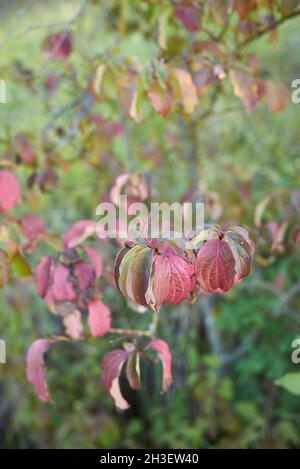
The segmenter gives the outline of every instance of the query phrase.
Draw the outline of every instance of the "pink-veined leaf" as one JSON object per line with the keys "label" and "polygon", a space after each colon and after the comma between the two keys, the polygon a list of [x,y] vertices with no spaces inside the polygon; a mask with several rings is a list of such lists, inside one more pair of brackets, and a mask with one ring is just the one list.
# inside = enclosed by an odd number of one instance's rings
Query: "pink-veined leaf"
{"label": "pink-veined leaf", "polygon": [[181,257],[175,254],[170,250],[168,254],[155,255],[153,276],[152,283],[152,291],[147,293],[155,298],[155,308],[162,304],[177,304],[187,299],[193,288],[194,284],[193,282],[194,270],[193,266]]}
{"label": "pink-veined leaf", "polygon": [[217,292],[228,291],[233,286],[235,277],[235,260],[228,244],[224,240],[216,239],[210,239],[204,243],[198,252],[196,264],[196,274],[198,282],[203,290],[209,292]]}
{"label": "pink-veined leaf", "polygon": [[121,409],[125,410],[129,408],[129,404],[124,398],[121,393],[119,382],[119,378],[124,364],[129,356],[129,352],[121,349],[118,349],[107,353],[102,360],[101,365],[102,373],[101,382],[103,386],[106,391],[114,401],[116,406]]}
{"label": "pink-veined leaf", "polygon": [[172,357],[167,343],[160,339],[154,339],[149,342],[147,348],[156,351],[160,355],[161,363],[162,361],[163,372],[162,385],[163,391],[167,391],[169,387],[172,382]]}
{"label": "pink-veined leaf", "polygon": [[111,312],[108,306],[103,303],[97,299],[91,301],[88,306],[88,323],[91,333],[92,337],[100,337],[106,334],[109,330],[111,326]]}
{"label": "pink-veined leaf", "polygon": [[51,402],[52,400],[49,394],[45,377],[44,360],[44,355],[48,350],[51,344],[50,340],[44,339],[39,339],[32,343],[28,350],[27,355],[26,361],[27,365],[26,368],[26,372],[27,380],[33,385],[34,389],[40,400],[47,402]]}
{"label": "pink-veined leaf", "polygon": [[18,181],[15,176],[8,171],[4,170],[0,172],[0,211],[7,211],[14,207],[19,199],[20,193],[20,185]]}
{"label": "pink-veined leaf", "polygon": [[92,220],[80,220],[72,225],[70,229],[65,233],[63,240],[63,244],[65,249],[69,248],[73,248],[79,245],[89,237],[95,233],[96,227],[96,222]]}

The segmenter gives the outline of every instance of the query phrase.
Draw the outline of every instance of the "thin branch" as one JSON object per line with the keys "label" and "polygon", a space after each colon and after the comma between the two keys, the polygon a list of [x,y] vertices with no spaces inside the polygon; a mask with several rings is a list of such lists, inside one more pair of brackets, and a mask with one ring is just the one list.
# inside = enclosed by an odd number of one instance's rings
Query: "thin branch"
{"label": "thin branch", "polygon": [[40,29],[50,29],[58,27],[67,26],[68,26],[76,22],[77,19],[81,16],[82,16],[84,9],[85,0],[81,0],[79,4],[78,10],[68,19],[64,21],[60,22],[55,22],[42,25],[37,25],[29,27],[28,29],[16,37],[20,38],[24,37],[24,36],[33,31]]}
{"label": "thin branch", "polygon": [[263,29],[253,36],[249,37],[238,46],[238,50],[240,51],[245,47],[263,36],[267,34],[281,25],[285,22],[296,17],[300,15],[300,9],[297,9],[289,14],[284,16],[267,27]]}

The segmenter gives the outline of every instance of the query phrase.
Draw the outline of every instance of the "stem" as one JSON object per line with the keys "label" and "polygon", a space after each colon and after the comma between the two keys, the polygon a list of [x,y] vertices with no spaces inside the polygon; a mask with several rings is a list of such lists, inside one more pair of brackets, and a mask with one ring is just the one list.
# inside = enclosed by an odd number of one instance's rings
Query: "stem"
{"label": "stem", "polygon": [[156,309],[153,313],[153,317],[152,321],[149,326],[148,331],[148,332],[150,336],[154,336],[157,330],[159,319],[159,311],[157,310]]}
{"label": "stem", "polygon": [[256,34],[255,36],[251,36],[248,38],[238,46],[238,50],[241,50],[246,46],[252,42],[267,34],[282,24],[286,21],[300,15],[300,9],[298,9],[289,14],[284,16]]}

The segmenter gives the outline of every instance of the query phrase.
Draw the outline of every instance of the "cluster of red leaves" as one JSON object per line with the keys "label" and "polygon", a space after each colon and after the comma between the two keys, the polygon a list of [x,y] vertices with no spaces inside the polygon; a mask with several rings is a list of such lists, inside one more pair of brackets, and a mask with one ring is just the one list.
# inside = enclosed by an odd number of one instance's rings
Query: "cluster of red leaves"
{"label": "cluster of red leaves", "polygon": [[130,300],[142,305],[148,305],[155,310],[162,304],[176,304],[194,296],[195,289],[199,287],[206,292],[221,292],[228,291],[234,284],[239,282],[249,274],[254,254],[254,244],[249,238],[247,231],[241,227],[230,227],[223,231],[217,226],[212,226],[200,232],[191,242],[196,248],[191,252],[187,252],[168,242],[143,245],[129,243],[120,251],[115,264],[115,278],[116,284],[122,294]]}

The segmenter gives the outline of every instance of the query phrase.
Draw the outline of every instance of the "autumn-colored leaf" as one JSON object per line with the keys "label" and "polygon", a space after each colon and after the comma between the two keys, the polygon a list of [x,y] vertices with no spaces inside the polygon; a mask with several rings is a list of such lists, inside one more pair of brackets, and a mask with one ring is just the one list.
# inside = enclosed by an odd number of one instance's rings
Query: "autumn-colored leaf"
{"label": "autumn-colored leaf", "polygon": [[139,390],[141,386],[140,377],[140,358],[139,353],[136,351],[129,355],[126,365],[126,377],[128,381],[131,388],[135,390]]}
{"label": "autumn-colored leaf", "polygon": [[72,51],[72,34],[68,31],[63,31],[56,34],[53,34],[47,37],[44,43],[43,48],[49,59],[66,60],[64,59],[68,58]]}
{"label": "autumn-colored leaf", "polygon": [[290,94],[289,90],[285,84],[280,82],[276,82],[272,80],[266,80],[266,90],[264,99],[267,105],[272,113],[276,113],[280,112],[285,108],[288,103],[290,98]]}
{"label": "autumn-colored leaf", "polygon": [[92,220],[79,220],[78,222],[74,223],[70,229],[66,232],[63,238],[63,244],[65,249],[69,248],[73,248],[77,246],[83,242],[89,237],[95,234],[96,226],[96,222]]}
{"label": "autumn-colored leaf", "polygon": [[56,265],[54,269],[53,276],[52,290],[53,296],[56,301],[74,301],[76,298],[76,293],[70,280],[70,274],[68,268],[62,265]]}
{"label": "autumn-colored leaf", "polygon": [[13,142],[14,147],[17,154],[23,162],[25,164],[31,164],[36,160],[36,156],[31,144],[28,138],[25,134],[19,134],[14,137]]}
{"label": "autumn-colored leaf", "polygon": [[149,342],[147,348],[153,350],[159,354],[162,364],[163,369],[162,388],[165,393],[172,382],[172,357],[167,343],[160,339],[154,339]]}
{"label": "autumn-colored leaf", "polygon": [[23,233],[28,240],[29,242],[33,242],[45,234],[45,225],[43,220],[40,216],[33,214],[23,216],[20,220],[21,228]]}
{"label": "autumn-colored leaf", "polygon": [[137,245],[130,249],[125,248],[120,253],[116,260],[115,279],[117,286],[124,296],[141,305],[147,305],[146,293],[149,286],[153,254],[152,250],[146,246]]}
{"label": "autumn-colored leaf", "polygon": [[8,260],[6,255],[4,251],[0,249],[0,287],[1,289],[6,282],[7,282],[8,276]]}
{"label": "autumn-colored leaf", "polygon": [[18,250],[15,254],[10,260],[10,266],[11,268],[17,276],[22,277],[28,277],[32,275],[33,275],[33,273],[30,265],[20,250]]}
{"label": "autumn-colored leaf", "polygon": [[249,274],[251,267],[253,258],[254,250],[254,243],[249,239],[248,234],[243,228],[239,227],[231,227],[226,230],[224,239],[229,245],[235,260],[235,268],[238,278],[241,279]]}
{"label": "autumn-colored leaf", "polygon": [[119,99],[122,112],[129,118],[133,120],[138,123],[141,121],[139,109],[139,89],[138,82],[137,78],[135,78],[124,84],[121,89]]}
{"label": "autumn-colored leaf", "polygon": [[106,391],[114,401],[116,406],[121,409],[125,410],[129,408],[129,404],[124,398],[121,393],[119,382],[119,378],[124,364],[129,356],[129,352],[121,349],[118,349],[107,353],[102,360],[101,365],[102,373],[101,382],[103,386]]}
{"label": "autumn-colored leaf", "polygon": [[36,268],[35,273],[35,280],[37,289],[39,296],[44,297],[46,297],[45,296],[50,285],[50,280],[53,268],[54,268],[54,260],[49,256],[45,256],[40,259],[40,260]]}
{"label": "autumn-colored leaf", "polygon": [[110,310],[107,305],[106,305],[99,300],[97,299],[90,302],[88,306],[88,323],[91,333],[92,337],[100,337],[106,334],[109,330],[111,326],[111,314]]}
{"label": "autumn-colored leaf", "polygon": [[155,111],[164,117],[168,116],[172,108],[173,104],[173,93],[171,87],[167,83],[165,89],[162,88],[158,82],[158,81],[154,80],[151,84],[148,92],[148,96],[149,100]]}
{"label": "autumn-colored leaf", "polygon": [[200,5],[195,2],[179,2],[174,4],[174,11],[176,19],[190,32],[196,32],[200,28],[201,22],[201,12]]}
{"label": "autumn-colored leaf", "polygon": [[14,207],[19,199],[20,193],[20,185],[18,181],[14,175],[7,171],[3,170],[4,171],[0,171],[0,211],[7,211]]}
{"label": "autumn-colored leaf", "polygon": [[179,68],[173,68],[171,71],[171,76],[174,77],[176,83],[176,87],[179,91],[179,98],[184,110],[185,114],[191,114],[194,110],[198,102],[197,91],[195,84],[193,82],[191,75],[187,70]]}
{"label": "autumn-colored leaf", "polygon": [[235,261],[231,250],[228,244],[224,240],[216,239],[212,239],[205,242],[198,252],[196,264],[196,271],[197,279],[201,287],[204,291],[211,292],[215,291],[216,292],[228,291],[233,286],[235,275]]}
{"label": "autumn-colored leaf", "polygon": [[84,249],[88,256],[91,262],[96,278],[98,278],[102,275],[103,271],[103,264],[99,253],[97,249],[90,246],[84,246]]}
{"label": "autumn-colored leaf", "polygon": [[85,292],[88,288],[92,284],[95,277],[94,270],[91,264],[90,264],[86,262],[79,262],[75,264],[74,272],[78,282],[79,287],[82,292]]}
{"label": "autumn-colored leaf", "polygon": [[81,318],[81,314],[79,310],[75,309],[72,313],[65,316],[63,316],[63,321],[65,328],[66,334],[71,338],[74,340],[78,340],[82,337],[83,331],[83,326]]}
{"label": "autumn-colored leaf", "polygon": [[149,301],[153,298],[155,302],[153,306],[156,308],[162,304],[177,304],[187,299],[193,289],[194,283],[193,284],[194,269],[192,265],[180,256],[175,254],[171,250],[165,254],[156,255],[153,263],[154,269],[151,287],[151,292],[148,291]]}
{"label": "autumn-colored leaf", "polygon": [[48,350],[50,346],[50,341],[46,339],[38,339],[29,347],[26,360],[27,365],[26,372],[27,380],[32,384],[39,399],[46,402],[51,402],[52,400],[49,394],[45,377],[44,362],[44,355]]}

